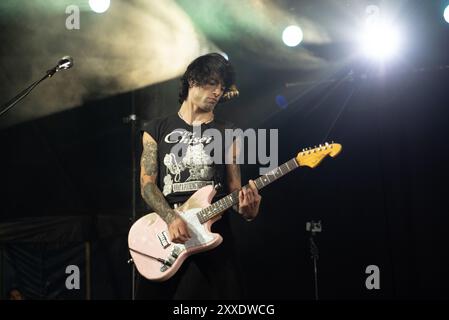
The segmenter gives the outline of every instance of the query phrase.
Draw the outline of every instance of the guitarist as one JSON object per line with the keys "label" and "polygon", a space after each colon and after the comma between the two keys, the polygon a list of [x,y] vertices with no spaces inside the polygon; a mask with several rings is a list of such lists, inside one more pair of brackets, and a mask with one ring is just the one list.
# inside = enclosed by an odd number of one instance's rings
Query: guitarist
{"label": "guitarist", "polygon": [[[180,108],[178,113],[162,118],[155,119],[143,124],[141,167],[140,179],[142,196],[145,201],[167,224],[170,238],[173,243],[183,243],[190,238],[188,226],[181,216],[174,209],[183,203],[197,190],[208,185],[214,185],[217,192],[214,201],[235,190],[239,190],[239,205],[232,208],[249,222],[258,215],[261,198],[253,181],[249,182],[250,188],[242,188],[240,170],[236,160],[239,151],[234,143],[231,147],[233,164],[225,164],[226,147],[221,142],[223,159],[220,163],[211,162],[212,158],[204,149],[209,143],[214,143],[214,137],[202,136],[203,131],[210,128],[218,129],[224,139],[224,129],[233,129],[232,124],[214,118],[214,110],[217,104],[230,99],[238,94],[234,81],[235,75],[231,64],[219,54],[213,53],[198,57],[188,67],[182,78],[179,96]],[[213,250],[194,255],[188,258],[177,273],[167,281],[160,283],[150,282],[138,274],[136,299],[171,299],[175,298],[186,299],[237,299],[242,297],[236,262],[232,250],[233,244],[228,215],[225,215],[213,225],[213,231],[220,233],[224,239],[223,243]],[[176,144],[181,144],[185,151],[182,158],[172,150]]]}

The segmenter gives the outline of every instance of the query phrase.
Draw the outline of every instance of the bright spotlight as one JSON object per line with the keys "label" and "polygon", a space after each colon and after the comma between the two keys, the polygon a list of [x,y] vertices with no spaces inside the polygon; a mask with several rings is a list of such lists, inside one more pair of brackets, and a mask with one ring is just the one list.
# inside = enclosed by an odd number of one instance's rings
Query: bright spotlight
{"label": "bright spotlight", "polygon": [[444,18],[447,23],[449,23],[449,5],[445,8],[444,13]]}
{"label": "bright spotlight", "polygon": [[283,41],[285,45],[292,47],[296,46],[303,41],[303,33],[300,27],[292,25],[284,29],[282,36]]}
{"label": "bright spotlight", "polygon": [[360,39],[361,43],[362,49],[366,56],[370,58],[381,60],[392,57],[398,52],[400,45],[400,35],[397,29],[390,25],[382,23],[375,23],[366,26],[365,30]]}
{"label": "bright spotlight", "polygon": [[110,0],[89,0],[89,5],[92,10],[97,13],[103,13],[109,8],[110,4]]}

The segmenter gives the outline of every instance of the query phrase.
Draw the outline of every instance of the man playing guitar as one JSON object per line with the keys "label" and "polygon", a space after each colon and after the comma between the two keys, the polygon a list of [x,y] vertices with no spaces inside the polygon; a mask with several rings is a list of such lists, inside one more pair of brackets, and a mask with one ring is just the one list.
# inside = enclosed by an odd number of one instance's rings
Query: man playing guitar
{"label": "man playing guitar", "polygon": [[[140,183],[142,196],[145,201],[159,216],[167,224],[170,242],[180,244],[187,242],[191,237],[188,225],[176,208],[181,205],[195,192],[205,186],[212,185],[217,192],[214,199],[218,199],[238,189],[238,205],[232,207],[246,220],[251,221],[258,215],[261,199],[254,181],[250,180],[248,187],[242,188],[240,169],[236,159],[239,151],[235,143],[231,145],[231,150],[224,150],[221,154],[225,157],[227,151],[232,151],[233,162],[227,165],[224,159],[219,163],[214,163],[204,149],[210,143],[214,143],[214,138],[196,134],[211,128],[219,130],[224,138],[224,130],[233,128],[232,124],[214,119],[214,110],[217,104],[231,98],[238,93],[234,84],[234,72],[230,63],[219,54],[214,53],[199,57],[190,64],[181,80],[181,87],[179,96],[180,108],[177,114],[152,120],[144,124],[143,129]],[[165,282],[159,283],[151,282],[138,275],[136,299],[208,298],[221,299],[237,299],[241,297],[236,261],[232,251],[232,236],[230,230],[228,215],[225,215],[214,224],[214,228],[227,239],[214,250],[198,254],[189,258],[176,275]],[[186,152],[182,158],[172,151],[175,144],[182,144]],[[180,282],[185,284],[184,289],[178,290]]]}

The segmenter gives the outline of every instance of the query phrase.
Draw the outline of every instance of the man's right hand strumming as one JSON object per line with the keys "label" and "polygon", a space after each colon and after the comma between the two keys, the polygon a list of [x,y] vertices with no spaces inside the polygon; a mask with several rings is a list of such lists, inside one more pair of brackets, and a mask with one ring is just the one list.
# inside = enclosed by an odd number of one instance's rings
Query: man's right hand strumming
{"label": "man's right hand strumming", "polygon": [[180,217],[177,213],[177,215],[172,222],[168,224],[168,229],[171,242],[176,243],[184,243],[189,240],[191,236],[190,235],[187,224],[183,219],[184,218]]}

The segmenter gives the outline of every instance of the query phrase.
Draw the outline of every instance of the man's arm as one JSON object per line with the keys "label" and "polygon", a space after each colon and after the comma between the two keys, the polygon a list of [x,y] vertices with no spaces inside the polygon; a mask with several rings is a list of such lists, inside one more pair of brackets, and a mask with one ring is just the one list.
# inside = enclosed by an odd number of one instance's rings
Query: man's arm
{"label": "man's arm", "polygon": [[248,221],[253,220],[258,214],[261,200],[261,196],[259,195],[258,190],[253,180],[249,180],[249,188],[242,188],[241,180],[240,167],[237,161],[238,156],[240,151],[238,148],[237,143],[234,142],[232,146],[231,145],[232,150],[231,151],[232,163],[226,165],[227,175],[227,182],[230,192],[237,190],[239,190],[239,203],[232,208],[239,213]]}
{"label": "man's arm", "polygon": [[148,205],[165,221],[169,227],[169,231],[172,241],[178,243],[187,241],[190,236],[188,232],[187,226],[180,216],[170,207],[156,183],[157,179],[158,166],[157,149],[157,143],[146,131],[143,136],[143,150],[141,158],[141,171],[140,175],[141,189],[141,195]]}

